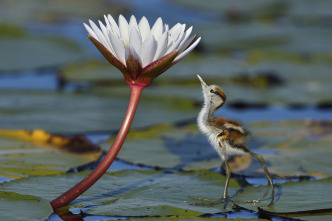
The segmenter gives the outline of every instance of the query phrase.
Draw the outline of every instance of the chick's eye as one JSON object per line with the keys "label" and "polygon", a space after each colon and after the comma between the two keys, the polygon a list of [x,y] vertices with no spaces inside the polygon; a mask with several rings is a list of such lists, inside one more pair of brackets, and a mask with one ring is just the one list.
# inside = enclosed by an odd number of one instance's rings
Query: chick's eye
{"label": "chick's eye", "polygon": [[210,93],[213,93],[214,92],[212,88],[210,91]]}

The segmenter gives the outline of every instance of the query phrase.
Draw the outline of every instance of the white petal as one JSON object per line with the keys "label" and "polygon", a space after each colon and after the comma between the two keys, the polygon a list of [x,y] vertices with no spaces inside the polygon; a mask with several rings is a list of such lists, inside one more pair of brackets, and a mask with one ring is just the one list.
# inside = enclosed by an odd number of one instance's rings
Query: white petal
{"label": "white petal", "polygon": [[184,30],[185,26],[184,24],[181,28],[180,33],[179,33],[177,38],[176,41],[174,41],[172,46],[168,47],[168,50],[167,50],[166,54],[171,52],[177,49],[178,49],[179,46],[184,36]]}
{"label": "white petal", "polygon": [[107,29],[109,29],[111,25],[106,15],[104,15],[104,18]]}
{"label": "white petal", "polygon": [[169,26],[170,25],[166,24],[164,26],[164,32],[169,32]]}
{"label": "white petal", "polygon": [[[179,54],[180,53],[185,50],[188,45],[184,46],[187,42],[187,41],[189,38],[192,31],[192,25],[185,33],[183,38],[180,43],[178,47],[179,50]],[[190,39],[192,40],[187,43],[190,44],[190,42],[194,39]],[[194,35],[192,36],[190,37],[192,37],[196,36]]]}
{"label": "white petal", "polygon": [[138,31],[138,27],[136,19],[133,15],[130,17],[129,26],[129,30],[128,28],[129,31],[129,35],[131,30],[131,29],[136,28]]}
{"label": "white petal", "polygon": [[110,41],[114,50],[115,54],[114,54],[125,66],[125,50],[123,42],[111,31],[112,32],[109,32],[110,37]]}
{"label": "white petal", "polygon": [[127,60],[130,53],[140,64],[142,64],[141,58],[139,56],[137,52],[132,46],[131,44],[128,44],[125,50],[125,59]]}
{"label": "white petal", "polygon": [[104,39],[103,35],[101,31],[97,26],[92,20],[89,20],[90,25],[97,38],[99,41],[100,42],[103,44],[104,44],[103,39],[104,41],[103,37]]}
{"label": "white petal", "polygon": [[175,30],[182,25],[179,23],[175,24],[170,30],[170,34],[174,32],[174,30]]}
{"label": "white petal", "polygon": [[141,38],[137,29],[136,28],[132,28],[130,32],[129,41],[133,48],[138,52],[140,49],[142,42]]}
{"label": "white petal", "polygon": [[99,20],[98,22],[101,30],[104,36],[104,37],[108,37],[107,30],[103,23]]}
{"label": "white petal", "polygon": [[101,29],[104,36],[106,45],[103,45],[112,52],[113,55],[114,53],[114,51],[111,45],[111,43],[109,39],[108,31],[107,29],[101,21],[99,21],[99,24]]}
{"label": "white petal", "polygon": [[193,27],[192,26],[188,28],[185,34],[185,36],[184,41],[189,38],[190,35],[192,31]]}
{"label": "white petal", "polygon": [[159,39],[161,36],[163,32],[163,23],[161,18],[159,17],[156,21],[152,28],[151,29],[151,34],[154,34],[152,35],[156,38],[154,39]]}
{"label": "white petal", "polygon": [[108,15],[108,20],[110,24],[111,28],[112,29],[114,34],[118,35],[120,38],[120,32],[119,28],[117,24],[111,15]]}
{"label": "white petal", "polygon": [[145,41],[150,34],[150,26],[146,18],[146,17],[143,16],[138,25],[139,29],[142,39],[142,41]]}
{"label": "white petal", "polygon": [[182,46],[179,47],[179,54],[183,52],[192,42],[196,36],[197,35],[193,35],[191,36],[187,39],[184,41],[183,40],[184,44],[183,42]]}
{"label": "white petal", "polygon": [[173,32],[173,39],[176,41],[178,41],[179,38],[182,38],[185,30],[186,25],[184,24],[180,26],[179,29],[176,30],[174,34]]}
{"label": "white petal", "polygon": [[183,26],[179,23],[178,23],[172,27],[169,31],[170,40],[171,39],[175,41],[177,39],[179,32],[180,34],[181,26]]}
{"label": "white petal", "polygon": [[168,38],[168,42],[167,49],[171,48],[173,46],[174,42],[172,39],[171,41],[169,36]]}
{"label": "white petal", "polygon": [[94,32],[87,24],[83,23],[83,24],[90,35],[94,38],[100,42],[98,38]]}
{"label": "white petal", "polygon": [[128,30],[129,26],[128,23],[125,18],[121,15],[119,17],[119,27],[122,40],[125,44],[129,43],[129,28]]}
{"label": "white petal", "polygon": [[101,44],[103,44],[107,49],[107,41],[104,35],[100,29],[98,27],[93,21],[89,20],[91,26],[95,34],[96,34],[97,38]]}
{"label": "white petal", "polygon": [[165,55],[166,49],[167,49],[168,37],[168,32],[164,32],[162,36],[158,39],[157,40],[157,45],[158,43],[156,53],[154,57],[153,61],[158,59]]}
{"label": "white petal", "polygon": [[201,39],[201,37],[199,37],[194,43],[183,52],[176,57],[172,63],[175,62],[176,62],[181,59],[188,54],[197,46]]}
{"label": "white petal", "polygon": [[140,49],[139,54],[140,57],[142,61],[142,66],[143,68],[147,65],[151,63],[154,57],[155,53],[157,49],[157,43],[154,38],[153,35],[150,34],[148,38],[144,41]]}

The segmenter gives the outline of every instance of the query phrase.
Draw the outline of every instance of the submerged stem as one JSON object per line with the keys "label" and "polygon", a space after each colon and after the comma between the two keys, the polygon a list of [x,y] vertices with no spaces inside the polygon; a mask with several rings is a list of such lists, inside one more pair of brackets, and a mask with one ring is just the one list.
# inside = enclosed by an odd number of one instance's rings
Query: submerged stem
{"label": "submerged stem", "polygon": [[113,162],[121,148],[128,133],[136,111],[139,102],[140,96],[143,90],[147,85],[137,85],[133,84],[135,85],[130,85],[131,91],[130,99],[126,115],[123,122],[119,132],[113,144],[103,160],[100,163],[90,174],[77,184],[66,192],[61,195],[52,201],[50,203],[53,209],[56,209],[67,205],[82,194],[92,186],[107,170]]}

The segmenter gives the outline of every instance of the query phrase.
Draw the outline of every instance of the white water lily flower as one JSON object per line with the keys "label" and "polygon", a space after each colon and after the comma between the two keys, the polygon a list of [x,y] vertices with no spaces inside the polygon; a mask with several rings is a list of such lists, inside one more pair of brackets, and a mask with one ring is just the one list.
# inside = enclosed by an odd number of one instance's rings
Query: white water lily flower
{"label": "white water lily flower", "polygon": [[95,45],[109,62],[121,70],[126,80],[130,84],[150,84],[154,78],[158,76],[176,63],[194,49],[200,41],[201,38],[196,39],[196,35],[191,35],[192,27],[186,29],[186,25],[178,23],[171,28],[167,24],[163,24],[162,18],[158,18],[151,28],[149,23],[144,16],[138,23],[135,17],[131,16],[129,23],[121,14],[117,24],[111,15],[105,16],[105,25],[99,20],[99,28],[94,22],[90,20],[90,26],[84,23],[84,25],[89,34],[88,37]]}

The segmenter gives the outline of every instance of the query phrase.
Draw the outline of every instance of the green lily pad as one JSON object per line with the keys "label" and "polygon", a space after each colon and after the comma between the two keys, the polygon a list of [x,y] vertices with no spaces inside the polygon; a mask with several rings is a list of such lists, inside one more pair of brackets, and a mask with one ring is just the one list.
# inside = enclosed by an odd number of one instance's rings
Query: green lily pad
{"label": "green lily pad", "polygon": [[[190,123],[179,126],[172,126],[165,124],[155,126],[139,130],[133,130],[129,133],[125,142],[118,156],[118,158],[131,163],[153,167],[162,168],[187,170],[208,169],[219,167],[222,163],[222,161],[216,152],[211,146],[204,135],[201,134],[196,125],[196,124]],[[249,156],[244,156],[238,157],[229,162],[233,172],[240,173],[245,170],[248,175],[257,175],[257,172],[261,170],[261,168],[251,166],[252,160]],[[111,137],[108,141],[100,143],[101,148],[107,151],[113,142],[115,137]],[[256,140],[262,137],[255,137]]]}
{"label": "green lily pad", "polygon": [[[252,133],[252,137],[249,143],[249,148],[263,156],[271,173],[275,174],[281,177],[316,176],[325,177],[332,176],[330,169],[331,163],[330,158],[332,149],[330,147],[332,142],[329,136],[331,130],[330,123],[291,121],[288,122],[272,123],[256,123],[248,126]],[[161,125],[148,128],[143,130],[130,132],[124,145],[118,156],[122,160],[140,165],[155,167],[184,169],[185,170],[214,168],[220,166],[222,163],[217,154],[207,141],[207,140],[198,130],[196,124],[187,124],[179,127],[166,125]],[[230,162],[233,172],[246,176],[265,176],[259,162],[248,156],[244,156],[236,158]],[[100,144],[103,149],[108,150],[114,138]]]}
{"label": "green lily pad", "polygon": [[[276,174],[281,177],[313,176],[324,177],[328,177],[332,176],[330,168],[332,164],[329,156],[332,154],[330,133],[331,133],[331,122],[307,121],[284,121],[286,122],[267,123],[258,123],[251,125],[252,133],[259,143],[263,144],[258,151],[264,153],[264,157],[269,166],[270,172]],[[260,166],[255,160],[254,163],[247,169],[240,172],[244,174],[250,174],[253,168],[260,168]]]}
{"label": "green lily pad", "polygon": [[[58,133],[62,134],[70,132],[75,133],[118,130],[121,125],[128,105],[130,90],[127,85],[121,88],[113,87],[107,94],[101,93],[92,94],[80,93],[35,92],[34,91],[14,92],[0,91],[0,115],[1,127],[5,129],[32,129],[39,128],[52,133]],[[166,99],[158,100],[157,98],[151,99],[145,97],[143,90],[142,100],[139,105],[133,124],[134,128],[147,126],[160,123],[169,118],[170,123],[196,116],[196,110],[190,108],[194,105],[190,102],[188,107],[178,108],[179,99]],[[116,95],[123,91],[120,97]]]}
{"label": "green lily pad", "polygon": [[24,141],[18,138],[14,139],[10,139],[2,135],[0,137],[0,176],[9,177],[15,179],[31,176],[58,174],[64,173],[70,168],[76,167],[85,164],[96,161],[101,155],[101,151],[95,149],[89,152],[79,154],[77,153],[73,153],[63,150],[57,146],[52,144]]}
{"label": "green lily pad", "polygon": [[[332,199],[328,193],[332,184],[332,178],[325,179],[312,181],[289,182],[284,184],[280,184],[276,186],[277,192],[275,204],[270,207],[263,206],[262,208],[268,212],[272,212],[277,215],[299,218],[305,220],[328,220],[332,218]],[[254,199],[260,196],[258,194],[263,192],[265,187],[247,187],[243,192],[238,194],[237,199],[241,200],[250,199]],[[257,205],[251,204],[243,204],[244,207],[254,210],[257,210]],[[326,210],[325,212],[321,210]]]}
{"label": "green lily pad", "polygon": [[29,195],[21,195],[14,192],[0,192],[0,207],[1,219],[9,221],[14,220],[16,221],[20,220],[24,221],[25,220],[45,220],[52,214],[53,210],[50,205],[47,201],[37,197]]}
{"label": "green lily pad", "polygon": [[[214,168],[220,165],[222,162],[215,151],[208,143],[206,139],[199,132],[195,124],[190,124],[182,127],[170,126],[165,124],[147,128],[142,130],[134,130],[128,133],[126,141],[119,154],[118,158],[128,162],[154,167],[185,169],[185,170]],[[108,150],[114,138],[109,139],[111,140],[101,143],[100,145],[104,150]]]}
{"label": "green lily pad", "polygon": [[[156,171],[142,171],[126,170],[128,171],[109,172],[104,175],[99,181],[80,197],[70,205],[74,208],[89,208],[86,213],[96,215],[121,216],[167,216],[171,215],[192,216],[197,216],[206,213],[217,213],[222,211],[222,206],[218,205],[213,207],[195,206],[190,204],[200,202],[191,197],[198,197],[212,199],[217,199],[221,197],[225,180],[225,177],[215,172],[204,170],[186,173],[164,173]],[[83,172],[84,173],[66,174],[55,176],[43,176],[31,177],[27,179],[16,180],[0,185],[0,190],[9,192],[14,191],[19,194],[29,191],[29,194],[42,198],[46,200],[51,200],[70,187],[87,175],[89,173]],[[238,190],[240,186],[236,181],[230,180],[230,195]]]}
{"label": "green lily pad", "polygon": [[0,47],[2,51],[0,59],[0,71],[17,71],[41,68],[46,68],[53,67],[57,65],[62,65],[82,58],[82,50],[73,42],[67,39],[61,38],[44,38],[32,36],[12,37],[0,37]]}

